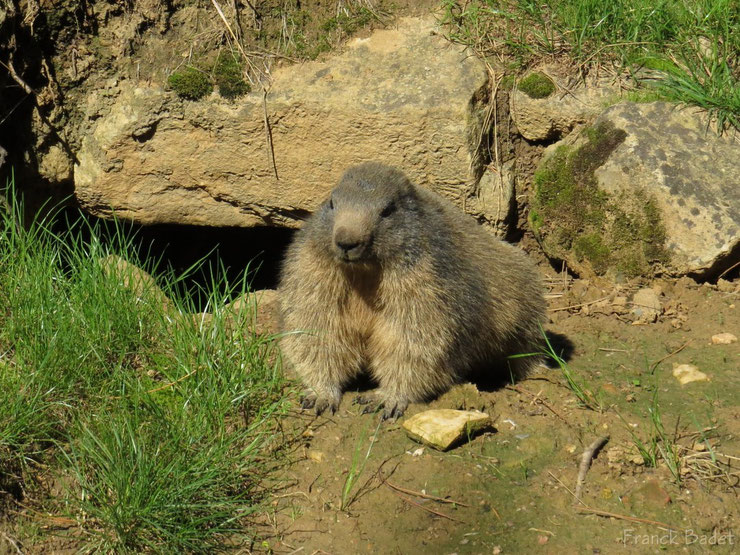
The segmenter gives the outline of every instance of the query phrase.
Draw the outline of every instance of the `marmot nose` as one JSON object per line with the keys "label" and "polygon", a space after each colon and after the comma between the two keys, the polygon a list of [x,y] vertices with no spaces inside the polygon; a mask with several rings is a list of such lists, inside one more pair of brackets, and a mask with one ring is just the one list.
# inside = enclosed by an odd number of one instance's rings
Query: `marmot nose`
{"label": "marmot nose", "polygon": [[346,227],[342,226],[337,229],[334,234],[334,242],[337,248],[344,253],[347,254],[354,250],[357,250],[363,243],[361,234]]}
{"label": "marmot nose", "polygon": [[360,246],[361,244],[360,240],[344,239],[337,239],[336,244],[340,249],[346,253]]}

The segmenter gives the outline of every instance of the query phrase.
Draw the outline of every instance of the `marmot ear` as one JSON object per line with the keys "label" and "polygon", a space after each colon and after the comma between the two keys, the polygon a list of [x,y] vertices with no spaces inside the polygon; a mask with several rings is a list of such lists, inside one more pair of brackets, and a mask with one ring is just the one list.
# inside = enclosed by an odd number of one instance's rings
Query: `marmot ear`
{"label": "marmot ear", "polygon": [[416,191],[411,190],[400,197],[398,201],[399,205],[407,209],[415,210],[418,206],[418,197],[415,192]]}

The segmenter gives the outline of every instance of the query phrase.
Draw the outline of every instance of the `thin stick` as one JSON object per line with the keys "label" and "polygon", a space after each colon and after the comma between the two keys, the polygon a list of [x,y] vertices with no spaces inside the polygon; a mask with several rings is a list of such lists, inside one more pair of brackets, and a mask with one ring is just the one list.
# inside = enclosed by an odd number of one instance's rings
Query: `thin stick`
{"label": "thin stick", "polygon": [[608,299],[610,297],[606,296],[589,302],[563,307],[558,308],[550,309],[549,308],[550,312],[555,312],[559,311],[566,310],[588,306]]}
{"label": "thin stick", "polygon": [[579,502],[586,507],[587,507],[585,503],[581,500],[577,498],[576,497],[572,490],[571,490],[556,476],[550,471],[548,471],[548,474],[554,479],[569,493]]}
{"label": "thin stick", "polygon": [[236,31],[237,38],[240,43],[243,36],[243,32],[241,27],[240,18],[239,8],[239,4],[237,0],[232,0],[232,7],[234,11],[234,15]]}
{"label": "thin stick", "polygon": [[464,507],[470,507],[470,505],[457,501],[449,499],[434,496],[400,487],[395,485],[384,479],[382,481],[391,488],[400,492],[419,497],[437,501],[444,503],[455,504]]}
{"label": "thin stick", "polygon": [[599,516],[615,518],[623,520],[654,525],[665,528],[669,530],[677,530],[677,528],[663,522],[646,519],[613,513],[592,508],[587,506],[585,507],[577,507],[575,508],[577,512],[594,514]]}
{"label": "thin stick", "polygon": [[604,436],[594,440],[590,446],[584,451],[579,468],[579,470],[575,492],[576,501],[580,502],[581,496],[581,490],[587,473],[592,460],[595,456],[596,452],[600,450],[609,440],[609,436]]}
{"label": "thin stick", "polygon": [[[196,369],[177,379],[173,381],[157,387],[146,391],[147,394],[158,392],[171,387],[181,382],[195,374],[198,370],[198,367]],[[110,399],[121,399],[123,396],[111,396]]]}
{"label": "thin stick", "polygon": [[[251,70],[255,71],[255,74],[259,73],[255,65],[254,65],[245,51],[241,43],[232,29],[225,16],[217,0],[211,0],[211,1],[218,13],[236,46],[242,55],[244,60]],[[251,84],[255,83],[247,71],[246,75]]]}
{"label": "thin stick", "polygon": [[257,10],[250,0],[246,0],[246,2],[250,9],[252,10],[255,20],[259,18],[260,18],[260,16]]}
{"label": "thin stick", "polygon": [[8,64],[0,62],[0,66],[1,65],[6,68],[13,79],[28,95],[34,94],[33,90],[18,74],[14,68],[11,55],[7,63]]}
{"label": "thin stick", "polygon": [[510,389],[520,394],[524,394],[528,395],[533,398],[534,402],[541,404],[549,410],[557,417],[570,427],[571,425],[566,419],[557,412],[546,402],[538,396],[536,396],[525,390],[521,390],[514,386],[506,386],[507,389]]}
{"label": "thin stick", "polygon": [[17,501],[14,502],[25,511],[18,511],[13,509],[9,509],[9,512],[27,517],[29,512],[40,518],[46,519],[59,526],[63,526],[67,525],[70,526],[78,524],[76,520],[65,517],[57,516],[46,513],[43,513],[36,510]]}
{"label": "thin stick", "polygon": [[268,92],[267,89],[263,87],[263,102],[264,124],[266,134],[268,150],[268,158],[271,162],[276,180],[279,180],[275,159],[274,148],[271,129],[269,122],[267,108],[267,96]]}
{"label": "thin stick", "polygon": [[198,367],[196,369],[177,379],[173,381],[153,389],[147,391],[148,394],[160,391],[166,389],[175,385],[180,382],[181,382],[195,374],[198,370]]}
{"label": "thin stick", "polygon": [[650,371],[651,375],[655,371],[658,365],[667,359],[676,354],[685,348],[693,340],[689,339],[689,340],[677,349],[657,361],[651,366]]}
{"label": "thin stick", "polygon": [[19,555],[23,555],[23,553],[18,544],[15,540],[2,531],[0,531],[0,534],[14,547],[16,551]]}
{"label": "thin stick", "polygon": [[718,280],[731,271],[739,266],[740,266],[740,261],[737,262],[725,270],[718,276]]}
{"label": "thin stick", "polygon": [[436,511],[402,495],[402,494],[396,491],[391,488],[391,491],[400,498],[408,503],[424,510],[430,513],[435,515],[455,522],[459,522],[465,524],[465,522],[440,512]]}

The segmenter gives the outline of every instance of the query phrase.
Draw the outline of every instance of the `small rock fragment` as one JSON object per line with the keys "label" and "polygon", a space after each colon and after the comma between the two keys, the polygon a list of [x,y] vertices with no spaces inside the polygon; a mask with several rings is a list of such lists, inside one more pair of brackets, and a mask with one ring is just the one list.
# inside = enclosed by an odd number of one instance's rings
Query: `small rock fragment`
{"label": "small rock fragment", "polygon": [[635,293],[632,300],[633,307],[631,312],[635,315],[640,322],[651,323],[656,321],[661,311],[661,304],[658,295],[655,290],[648,288],[643,288]]}
{"label": "small rock fragment", "polygon": [[681,385],[685,385],[692,382],[699,381],[708,381],[709,379],[707,375],[699,370],[696,366],[689,364],[680,364],[680,365],[673,363],[673,374],[678,380]]}
{"label": "small rock fragment", "polygon": [[723,345],[730,344],[738,340],[736,336],[730,333],[725,332],[719,334],[713,335],[711,339],[713,344],[718,344]]}
{"label": "small rock fragment", "polygon": [[723,279],[719,279],[717,283],[717,287],[719,291],[730,293],[735,291],[735,285],[731,282],[727,280]]}
{"label": "small rock fragment", "polygon": [[323,452],[314,450],[310,450],[307,454],[308,458],[312,461],[316,463],[322,463],[324,460],[325,456]]}
{"label": "small rock fragment", "polygon": [[477,411],[465,411],[449,409],[438,409],[425,411],[417,414],[406,420],[403,425],[409,437],[439,450],[447,450],[460,441],[472,436],[485,429],[491,427],[491,420],[488,414]]}

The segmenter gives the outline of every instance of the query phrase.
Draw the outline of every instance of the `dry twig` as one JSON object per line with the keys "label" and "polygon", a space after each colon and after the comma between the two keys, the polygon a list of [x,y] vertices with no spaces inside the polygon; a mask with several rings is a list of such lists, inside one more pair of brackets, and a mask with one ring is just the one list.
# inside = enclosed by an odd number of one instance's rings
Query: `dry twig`
{"label": "dry twig", "polygon": [[581,503],[584,507],[588,506],[581,500],[577,498],[576,497],[572,490],[571,490],[556,476],[550,471],[548,471],[548,474],[554,479],[572,496],[576,499],[576,501]]}
{"label": "dry twig", "polygon": [[568,310],[592,305],[609,299],[609,296],[606,296],[589,302],[573,305],[571,305],[564,307],[549,309],[550,312],[556,312],[564,310]]}
{"label": "dry twig", "polygon": [[391,488],[392,492],[404,501],[419,508],[437,516],[456,522],[459,522],[465,524],[465,522],[425,506],[403,495],[399,492]]}
{"label": "dry twig", "polygon": [[671,530],[677,530],[677,528],[662,522],[625,515],[618,514],[591,508],[591,507],[586,506],[584,507],[576,507],[576,511],[580,513],[587,513],[605,517],[613,518],[635,522],[654,525]]}
{"label": "dry twig", "polygon": [[23,551],[20,548],[17,542],[3,531],[0,531],[0,534],[2,534],[3,538],[13,546],[15,550],[19,555],[23,555]]}
{"label": "dry twig", "polygon": [[393,484],[381,477],[381,480],[384,484],[397,491],[411,495],[440,502],[458,505],[464,507],[470,507],[470,505],[457,501],[450,499],[442,498],[435,496],[429,495],[422,492],[415,491],[400,487]]}
{"label": "dry twig", "polygon": [[718,276],[718,280],[722,278],[731,271],[740,266],[740,261],[737,262],[725,270]]}
{"label": "dry twig", "polygon": [[687,342],[674,351],[663,357],[651,365],[650,370],[651,374],[657,369],[658,365],[672,356],[683,350],[692,340],[690,338]]}
{"label": "dry twig", "polygon": [[609,436],[603,436],[593,441],[591,445],[584,451],[579,468],[575,492],[576,501],[580,503],[581,491],[587,473],[592,460],[596,454],[609,440]]}
{"label": "dry twig", "polygon": [[11,52],[7,64],[0,62],[0,66],[1,65],[6,68],[9,73],[15,82],[29,95],[35,94],[33,90],[20,76],[16,71],[13,65],[12,56]]}
{"label": "dry twig", "polygon": [[263,87],[263,104],[264,122],[268,151],[268,158],[271,163],[276,180],[279,179],[276,165],[274,149],[271,127],[269,123],[267,108],[267,99],[268,89]]}
{"label": "dry twig", "polygon": [[564,422],[567,426],[571,427],[571,424],[561,415],[557,412],[545,401],[537,395],[535,395],[525,390],[522,390],[514,386],[506,386],[506,388],[514,391],[520,394],[524,394],[528,395],[533,398],[533,403],[542,404],[546,408],[551,411],[554,415]]}

